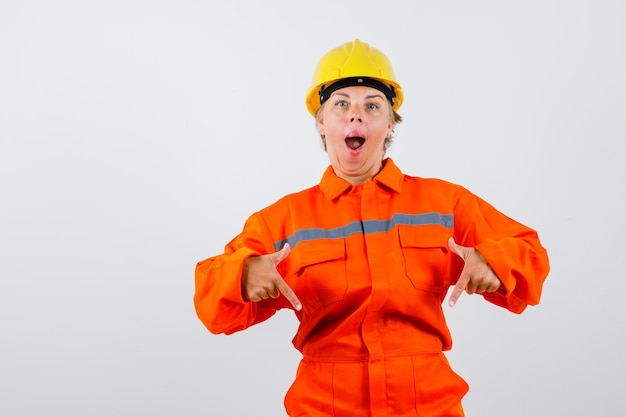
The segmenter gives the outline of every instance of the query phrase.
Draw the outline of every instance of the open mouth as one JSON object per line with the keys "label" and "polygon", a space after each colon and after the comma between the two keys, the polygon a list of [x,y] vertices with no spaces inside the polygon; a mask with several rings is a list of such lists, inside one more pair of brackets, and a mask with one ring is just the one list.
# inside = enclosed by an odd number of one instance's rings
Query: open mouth
{"label": "open mouth", "polygon": [[355,150],[359,149],[364,143],[365,142],[365,138],[361,137],[349,137],[345,139],[345,141],[347,145],[350,149]]}

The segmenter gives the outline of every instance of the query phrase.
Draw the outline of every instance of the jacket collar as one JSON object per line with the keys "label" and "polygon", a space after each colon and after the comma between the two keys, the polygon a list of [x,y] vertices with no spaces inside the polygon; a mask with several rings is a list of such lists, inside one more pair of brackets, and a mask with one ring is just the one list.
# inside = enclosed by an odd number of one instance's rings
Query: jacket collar
{"label": "jacket collar", "polygon": [[[372,181],[396,192],[401,192],[404,176],[400,169],[396,166],[391,158],[387,158],[383,160],[383,167],[379,173],[374,177]],[[329,200],[333,200],[350,189],[351,184],[335,174],[332,166],[328,166],[323,175],[319,185],[320,189]]]}

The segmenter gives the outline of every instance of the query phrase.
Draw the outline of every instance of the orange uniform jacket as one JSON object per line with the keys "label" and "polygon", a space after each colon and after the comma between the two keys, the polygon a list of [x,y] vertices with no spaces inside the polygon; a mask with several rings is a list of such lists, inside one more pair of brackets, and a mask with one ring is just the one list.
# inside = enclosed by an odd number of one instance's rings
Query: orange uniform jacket
{"label": "orange uniform jacket", "polygon": [[266,320],[280,308],[292,308],[284,296],[257,302],[244,302],[241,291],[242,264],[247,257],[276,252],[287,242],[291,245],[290,255],[276,267],[302,302],[303,309],[295,313],[301,323],[292,343],[303,355],[295,380],[284,400],[289,416],[421,416],[463,416],[460,400],[467,391],[467,384],[451,370],[442,352],[451,348],[451,337],[443,315],[442,303],[450,286],[454,284],[463,267],[463,261],[448,249],[447,241],[452,235],[458,244],[476,248],[487,260],[504,285],[499,290],[484,296],[488,301],[520,314],[527,305],[539,303],[542,285],[549,269],[547,254],[535,231],[507,217],[462,187],[440,180],[405,176],[390,159],[386,159],[382,171],[371,181],[355,187],[336,176],[329,166],[319,185],[285,197],[249,217],[241,234],[226,246],[224,254],[199,262],[196,268],[196,290],[194,301],[198,316],[211,332],[229,334]]}

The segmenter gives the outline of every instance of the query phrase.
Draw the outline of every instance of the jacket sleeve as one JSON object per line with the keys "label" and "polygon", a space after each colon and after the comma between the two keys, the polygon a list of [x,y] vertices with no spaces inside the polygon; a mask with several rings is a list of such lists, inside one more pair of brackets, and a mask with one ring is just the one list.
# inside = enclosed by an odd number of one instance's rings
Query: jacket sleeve
{"label": "jacket sleeve", "polygon": [[463,189],[455,211],[455,240],[462,245],[473,247],[482,254],[503,284],[497,292],[483,294],[484,298],[494,304],[519,314],[529,305],[539,304],[543,285],[550,268],[546,249],[542,246],[536,231],[508,217],[480,198]]}
{"label": "jacket sleeve", "polygon": [[195,284],[194,305],[199,318],[209,331],[215,334],[230,334],[247,328],[271,317],[277,310],[277,304],[272,298],[260,303],[243,300],[241,279],[244,260],[251,256],[261,255],[274,252],[271,236],[265,223],[260,214],[256,213],[248,219],[242,232],[225,246],[224,253],[199,262],[195,269]]}

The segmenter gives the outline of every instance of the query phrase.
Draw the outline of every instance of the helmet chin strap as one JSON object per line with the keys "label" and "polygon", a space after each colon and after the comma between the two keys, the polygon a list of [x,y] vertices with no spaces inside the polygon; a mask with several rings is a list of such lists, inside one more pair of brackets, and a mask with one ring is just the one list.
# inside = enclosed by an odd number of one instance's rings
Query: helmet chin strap
{"label": "helmet chin strap", "polygon": [[319,91],[320,101],[320,105],[327,101],[332,94],[334,92],[342,88],[353,86],[364,86],[374,88],[382,92],[393,106],[396,95],[392,86],[388,86],[382,82],[372,78],[364,77],[350,77],[339,80],[327,86],[322,86]]}

